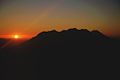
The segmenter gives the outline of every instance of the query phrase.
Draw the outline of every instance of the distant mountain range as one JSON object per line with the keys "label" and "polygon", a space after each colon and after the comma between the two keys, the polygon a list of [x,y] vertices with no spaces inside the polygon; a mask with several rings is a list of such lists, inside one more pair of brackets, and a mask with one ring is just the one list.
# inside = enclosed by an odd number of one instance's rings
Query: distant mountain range
{"label": "distant mountain range", "polygon": [[[5,72],[9,74],[3,74],[6,76],[11,76],[16,75],[22,78],[20,79],[23,80],[39,80],[39,77],[40,79],[42,75],[49,77],[54,77],[52,78],[58,77],[62,78],[63,76],[66,77],[75,79],[76,78],[80,78],[80,73],[85,76],[99,76],[96,74],[100,74],[100,73],[104,74],[104,70],[109,72],[109,68],[111,71],[112,65],[116,65],[117,60],[120,53],[120,41],[115,39],[110,38],[106,36],[98,31],[89,31],[85,29],[79,30],[74,28],[72,29],[66,30],[59,32],[54,30],[52,31],[47,32],[43,32],[39,34],[33,38],[19,45],[10,47],[1,48],[0,51],[0,56],[2,60],[3,66],[8,66],[8,71],[4,71],[7,69],[4,67],[2,68],[4,73]],[[6,42],[5,40],[0,40],[1,45],[2,44]],[[19,80],[18,77],[14,79],[11,80]],[[34,79],[31,78],[34,77]],[[10,79],[5,79],[8,80]]]}

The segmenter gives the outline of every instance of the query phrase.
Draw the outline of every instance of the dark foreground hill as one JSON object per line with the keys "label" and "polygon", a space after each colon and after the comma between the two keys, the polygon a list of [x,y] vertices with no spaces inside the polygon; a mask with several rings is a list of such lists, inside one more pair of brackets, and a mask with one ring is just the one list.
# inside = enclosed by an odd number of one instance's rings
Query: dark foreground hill
{"label": "dark foreground hill", "polygon": [[6,39],[0,38],[0,49],[2,45],[3,46],[5,44],[10,40],[8,39]]}
{"label": "dark foreground hill", "polygon": [[17,46],[7,47],[0,50],[1,56],[2,66],[2,80],[39,80],[43,77],[44,79],[48,78],[49,79],[71,79],[75,80],[76,78],[83,79],[81,78],[87,79],[85,78],[92,79],[99,79],[103,77],[110,77],[109,75],[115,70],[115,66],[117,68],[118,65],[116,64],[119,60],[118,55],[119,57],[120,51],[120,44],[119,40],[114,39],[107,37],[101,33],[97,31],[93,31],[91,32],[85,29],[81,30],[74,29],[71,29],[60,32],[58,32],[54,30],[49,32],[44,32],[39,34],[35,37],[27,41],[22,44]]}

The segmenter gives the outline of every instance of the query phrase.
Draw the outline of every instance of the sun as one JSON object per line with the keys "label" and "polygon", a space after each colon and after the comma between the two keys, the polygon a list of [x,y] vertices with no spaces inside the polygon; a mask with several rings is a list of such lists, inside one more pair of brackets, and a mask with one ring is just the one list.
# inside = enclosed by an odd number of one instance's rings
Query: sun
{"label": "sun", "polygon": [[17,39],[19,38],[19,35],[15,34],[17,35],[14,35],[14,38]]}

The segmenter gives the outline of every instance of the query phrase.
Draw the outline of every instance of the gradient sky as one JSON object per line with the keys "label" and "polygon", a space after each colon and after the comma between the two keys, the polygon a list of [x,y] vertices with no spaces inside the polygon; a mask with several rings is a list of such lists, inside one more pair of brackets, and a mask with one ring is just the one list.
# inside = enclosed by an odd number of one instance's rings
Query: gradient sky
{"label": "gradient sky", "polygon": [[0,34],[4,35],[7,34],[12,34],[16,33],[23,34],[36,34],[42,31],[51,30],[53,29],[60,30],[71,28],[76,28],[83,29],[81,28],[92,30],[96,30],[96,29],[101,31],[108,35],[112,35],[116,36],[119,35],[120,37],[120,0],[0,0]]}

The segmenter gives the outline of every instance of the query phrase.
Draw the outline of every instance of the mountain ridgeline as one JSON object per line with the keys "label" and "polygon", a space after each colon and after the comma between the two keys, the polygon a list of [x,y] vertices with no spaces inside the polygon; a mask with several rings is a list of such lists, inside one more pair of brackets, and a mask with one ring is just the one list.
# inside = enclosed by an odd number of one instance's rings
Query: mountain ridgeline
{"label": "mountain ridgeline", "polygon": [[[120,52],[120,41],[116,39],[110,38],[104,35],[98,31],[91,31],[91,32],[85,29],[79,30],[74,28],[74,29],[65,30],[60,32],[55,31],[55,30],[47,32],[43,32],[39,34],[31,39],[19,45],[10,47],[1,48],[0,51],[0,56],[2,60],[2,65],[3,73],[5,69],[6,74],[2,74],[8,78],[4,79],[4,77],[2,80],[39,80],[42,76],[47,76],[43,78],[48,78],[49,75],[49,79],[54,79],[66,77],[65,79],[69,78],[70,79],[80,78],[83,76],[88,76],[93,79],[92,77],[99,76],[100,73],[105,74],[104,72],[109,72],[110,68],[112,72],[112,70],[110,66],[113,65],[115,66],[115,64],[118,60],[118,56]],[[6,71],[6,66],[5,68],[6,64],[8,66]],[[16,75],[17,76],[15,79],[14,75]],[[18,79],[18,75],[20,78]],[[85,77],[83,78],[87,78],[89,77]]]}
{"label": "mountain ridgeline", "polygon": [[[84,53],[93,54],[91,53],[100,54],[104,54],[113,53],[111,52],[115,53],[119,52],[119,49],[120,45],[119,40],[113,39],[109,37],[106,36],[98,31],[94,30],[96,31],[91,31],[91,32],[85,29],[79,30],[78,30],[74,28],[72,29],[66,30],[59,32],[58,32],[55,30],[47,32],[44,32],[39,34],[35,37],[27,41],[19,46],[19,48],[25,50],[23,51],[27,51],[27,53],[31,53],[35,52],[39,55],[46,53],[50,54],[54,53],[55,54],[69,54],[71,53],[72,55],[77,54],[79,55],[82,54],[84,55]],[[41,53],[42,52],[44,53]],[[42,54],[39,54],[40,53]]]}

